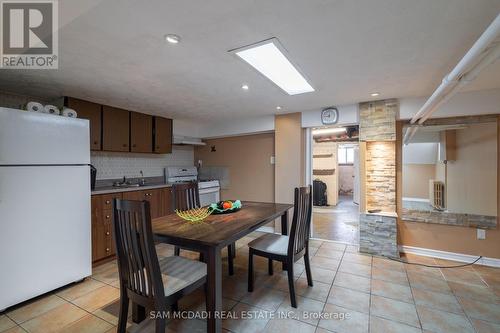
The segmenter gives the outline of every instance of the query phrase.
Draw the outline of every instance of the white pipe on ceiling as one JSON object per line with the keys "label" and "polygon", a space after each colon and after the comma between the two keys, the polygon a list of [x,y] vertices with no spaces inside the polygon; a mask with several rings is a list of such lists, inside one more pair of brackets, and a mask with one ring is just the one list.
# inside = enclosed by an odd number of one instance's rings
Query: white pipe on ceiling
{"label": "white pipe on ceiling", "polygon": [[[475,79],[481,71],[489,65],[495,62],[500,56],[500,13],[465,55],[448,75],[444,77],[441,84],[424,104],[411,120],[410,123],[415,124],[418,120],[418,124],[422,125],[439,107],[445,103],[465,85]],[[411,130],[407,130],[403,142],[407,145],[418,129],[418,126],[413,126]]]}

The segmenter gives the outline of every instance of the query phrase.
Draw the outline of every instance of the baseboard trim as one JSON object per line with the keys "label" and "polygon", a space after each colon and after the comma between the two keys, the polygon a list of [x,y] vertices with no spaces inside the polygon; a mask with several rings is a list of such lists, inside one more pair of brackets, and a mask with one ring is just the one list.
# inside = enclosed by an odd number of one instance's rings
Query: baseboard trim
{"label": "baseboard trim", "polygon": [[[449,260],[467,263],[473,262],[478,256],[457,253],[437,250],[403,245],[404,246],[399,246],[399,251],[405,253],[409,253],[423,256]],[[500,268],[500,259],[488,257],[482,257],[476,264],[487,266]]]}

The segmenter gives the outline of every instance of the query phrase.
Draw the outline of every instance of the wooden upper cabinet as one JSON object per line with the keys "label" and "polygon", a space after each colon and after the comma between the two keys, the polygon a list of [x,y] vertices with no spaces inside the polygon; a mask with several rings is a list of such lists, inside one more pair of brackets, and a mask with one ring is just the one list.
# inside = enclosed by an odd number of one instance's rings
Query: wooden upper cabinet
{"label": "wooden upper cabinet", "polygon": [[90,132],[90,150],[102,150],[101,139],[101,132],[102,128],[101,117],[102,113],[101,109],[101,105],[94,103],[70,97],[65,97],[65,105],[69,108],[73,109],[77,112],[78,118],[86,119],[89,120]]}
{"label": "wooden upper cabinet", "polygon": [[172,153],[173,129],[173,124],[172,119],[165,118],[159,117],[154,117],[154,153]]}
{"label": "wooden upper cabinet", "polygon": [[130,151],[129,142],[130,118],[129,111],[104,105],[102,108],[103,120],[102,125],[103,139],[102,146],[104,151],[115,151],[126,152]]}
{"label": "wooden upper cabinet", "polygon": [[146,153],[151,153],[153,150],[153,116],[135,112],[130,112],[130,139],[131,145],[130,150],[131,152]]}

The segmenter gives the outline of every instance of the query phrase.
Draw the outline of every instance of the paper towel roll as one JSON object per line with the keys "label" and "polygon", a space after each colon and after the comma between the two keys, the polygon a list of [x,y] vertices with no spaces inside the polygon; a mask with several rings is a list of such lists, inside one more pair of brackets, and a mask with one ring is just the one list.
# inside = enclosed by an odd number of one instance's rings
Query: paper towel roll
{"label": "paper towel roll", "polygon": [[45,109],[41,112],[45,113],[57,115],[60,115],[60,109],[53,105],[45,105],[44,108]]}
{"label": "paper towel roll", "polygon": [[33,112],[42,112],[44,108],[43,105],[37,102],[30,101],[32,102],[27,103],[27,110]]}
{"label": "paper towel roll", "polygon": [[62,115],[66,117],[77,118],[77,112],[74,110],[69,108],[65,108],[64,110],[63,108]]}

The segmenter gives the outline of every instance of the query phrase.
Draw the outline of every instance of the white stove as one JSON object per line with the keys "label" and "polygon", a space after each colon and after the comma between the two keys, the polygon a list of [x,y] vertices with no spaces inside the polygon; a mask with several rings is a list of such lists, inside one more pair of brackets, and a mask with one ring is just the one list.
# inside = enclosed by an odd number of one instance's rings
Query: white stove
{"label": "white stove", "polygon": [[[198,175],[198,171],[196,167],[168,167],[164,169],[165,174],[165,178],[166,182],[171,183],[178,183],[193,182],[197,181]],[[200,205],[205,206],[220,201],[220,185],[219,180],[200,180],[198,184],[200,199]]]}

